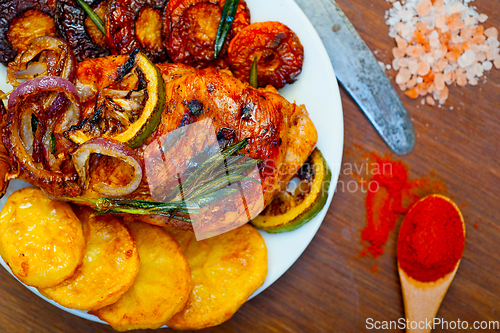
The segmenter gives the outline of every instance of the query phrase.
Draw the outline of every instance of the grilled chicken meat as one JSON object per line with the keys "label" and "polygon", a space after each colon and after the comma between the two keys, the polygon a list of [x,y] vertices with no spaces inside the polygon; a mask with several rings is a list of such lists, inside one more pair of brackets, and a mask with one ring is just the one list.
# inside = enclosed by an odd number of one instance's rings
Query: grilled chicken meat
{"label": "grilled chicken meat", "polygon": [[[135,152],[143,166],[162,159],[168,165],[181,164],[198,154],[207,138],[196,136],[190,141],[184,141],[168,151],[161,151],[166,155],[159,157],[147,150],[167,135],[190,124],[197,124],[205,120],[211,120],[216,139],[221,146],[227,146],[248,138],[248,144],[239,152],[250,158],[262,160],[258,165],[262,187],[260,202],[249,197],[244,207],[228,199],[220,200],[207,205],[204,212],[204,220],[199,225],[208,231],[212,222],[218,220],[218,230],[229,228],[240,219],[248,220],[249,210],[253,216],[260,212],[272,199],[275,194],[285,186],[310,155],[317,141],[317,132],[304,107],[289,103],[272,88],[264,89],[255,89],[233,77],[231,72],[209,68],[200,70],[181,64],[162,64],[157,65],[164,79],[166,88],[165,93],[166,102],[159,125],[150,137]],[[118,68],[128,59],[124,55],[103,58],[89,59],[78,64],[76,85],[82,100],[82,111],[79,119],[90,118],[95,111],[99,91],[111,85],[117,76]],[[111,157],[93,155],[90,161],[90,186],[79,195],[83,197],[95,198],[101,196],[92,189],[92,184],[104,183],[121,185],[130,181],[131,167]],[[154,165],[151,172],[144,172],[142,182],[138,189],[126,198],[158,200],[158,195],[151,195],[150,184],[164,182],[161,172],[154,172]],[[182,229],[192,229],[191,224],[171,219],[158,215],[142,215],[133,217],[157,225],[169,225]],[[252,184],[242,182],[243,191],[251,188]],[[21,174],[20,178],[30,182],[30,174]],[[42,189],[51,194],[50,183]]]}

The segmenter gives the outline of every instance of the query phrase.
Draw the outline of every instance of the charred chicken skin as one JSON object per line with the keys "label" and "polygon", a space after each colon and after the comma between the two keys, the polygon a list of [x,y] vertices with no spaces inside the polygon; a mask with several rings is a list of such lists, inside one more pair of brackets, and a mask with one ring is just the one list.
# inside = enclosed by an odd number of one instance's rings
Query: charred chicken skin
{"label": "charred chicken skin", "polygon": [[[200,70],[181,64],[157,64],[165,83],[165,105],[159,125],[143,144],[132,152],[143,167],[149,164],[151,172],[143,172],[140,186],[132,193],[124,197],[145,200],[155,200],[163,194],[153,193],[151,184],[165,182],[160,171],[155,171],[154,161],[163,159],[169,165],[182,164],[202,149],[203,141],[209,139],[199,135],[190,140],[181,142],[167,151],[161,151],[164,156],[157,156],[149,150],[167,135],[188,125],[210,120],[219,145],[223,147],[248,138],[248,144],[238,153],[261,161],[257,166],[262,189],[260,204],[248,202],[254,198],[249,197],[243,209],[229,199],[224,199],[224,209],[221,209],[221,200],[211,203],[205,207],[205,220],[200,222],[208,231],[213,220],[218,220],[219,229],[229,228],[239,218],[247,218],[249,208],[253,215],[259,213],[272,199],[277,192],[285,187],[313,150],[317,140],[317,132],[304,107],[289,102],[279,95],[274,88],[255,89],[233,77],[229,71],[208,68]],[[113,56],[104,58],[90,59],[78,64],[76,86],[79,92],[82,108],[79,119],[92,117],[95,112],[99,92],[110,86],[118,75],[119,69],[129,58],[124,56]],[[132,170],[130,166],[112,157],[93,154],[89,162],[90,184],[77,195],[82,198],[95,198],[101,195],[92,189],[94,184],[105,183],[118,186],[130,182]],[[133,216],[151,224],[174,226],[181,229],[192,229],[191,224],[158,215]],[[52,188],[50,181],[43,184],[37,183],[45,192],[56,198],[62,196]],[[29,173],[20,172],[18,177],[33,183]],[[247,183],[241,182],[244,189],[252,186]],[[9,140],[4,133],[4,142]]]}

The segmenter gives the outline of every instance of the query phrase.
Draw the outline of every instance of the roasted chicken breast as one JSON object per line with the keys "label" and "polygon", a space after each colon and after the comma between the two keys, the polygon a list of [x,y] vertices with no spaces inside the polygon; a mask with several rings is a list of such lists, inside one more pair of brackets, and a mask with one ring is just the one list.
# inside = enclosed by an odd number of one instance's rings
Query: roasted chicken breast
{"label": "roasted chicken breast", "polygon": [[[144,172],[142,182],[138,189],[126,198],[157,200],[163,196],[150,190],[152,183],[165,183],[164,173],[155,169],[155,159],[169,166],[185,164],[203,150],[209,137],[198,135],[190,141],[181,141],[166,152],[159,148],[156,155],[149,150],[159,141],[180,128],[203,121],[210,121],[218,144],[224,147],[248,138],[248,144],[240,152],[249,158],[263,160],[257,165],[261,184],[260,203],[251,202],[254,198],[250,195],[243,207],[231,203],[231,199],[220,200],[207,205],[201,226],[208,231],[216,220],[219,229],[232,229],[241,218],[248,222],[249,214],[255,216],[269,203],[277,192],[285,187],[313,150],[317,140],[317,132],[304,107],[289,102],[273,88],[255,89],[233,77],[229,71],[210,68],[200,70],[181,64],[159,64],[159,69],[165,82],[165,104],[160,123],[151,136],[135,152],[144,167],[148,165],[151,172]],[[96,102],[100,91],[113,83],[118,74],[119,69],[127,60],[127,56],[114,56],[105,58],[89,59],[78,64],[76,85],[83,105],[80,119],[91,117],[96,111]],[[90,186],[80,192],[80,197],[100,197],[99,193],[92,190],[92,184],[103,183],[125,183],[130,180],[130,167],[111,157],[95,155],[90,159]],[[152,224],[174,226],[181,229],[192,229],[191,224],[156,215],[131,216]],[[20,174],[20,178],[30,182],[30,174]],[[243,190],[251,188],[251,184],[242,183]],[[51,195],[50,183],[44,190]],[[224,210],[219,201],[223,201]],[[162,156],[157,156],[160,150]]]}

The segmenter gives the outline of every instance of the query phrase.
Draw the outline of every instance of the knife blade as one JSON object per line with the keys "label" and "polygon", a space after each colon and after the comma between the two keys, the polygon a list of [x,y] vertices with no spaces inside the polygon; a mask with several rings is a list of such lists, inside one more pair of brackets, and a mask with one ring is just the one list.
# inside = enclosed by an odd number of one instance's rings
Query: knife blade
{"label": "knife blade", "polygon": [[338,5],[332,0],[295,0],[313,25],[322,40],[329,55],[337,77],[341,84],[353,98],[374,126],[377,131],[387,144],[396,154],[403,155],[410,153],[415,145],[415,134],[412,122],[388,78],[372,53]]}

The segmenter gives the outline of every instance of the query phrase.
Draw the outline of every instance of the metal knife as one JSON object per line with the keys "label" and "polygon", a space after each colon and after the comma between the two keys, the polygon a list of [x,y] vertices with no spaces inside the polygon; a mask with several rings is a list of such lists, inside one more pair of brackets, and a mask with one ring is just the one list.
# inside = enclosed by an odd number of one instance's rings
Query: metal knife
{"label": "metal knife", "polygon": [[354,99],[387,144],[397,154],[404,155],[410,153],[415,145],[415,135],[412,123],[395,90],[374,56],[343,12],[333,0],[294,0],[296,2],[312,23],[323,42],[332,62],[337,78],[347,91]]}

